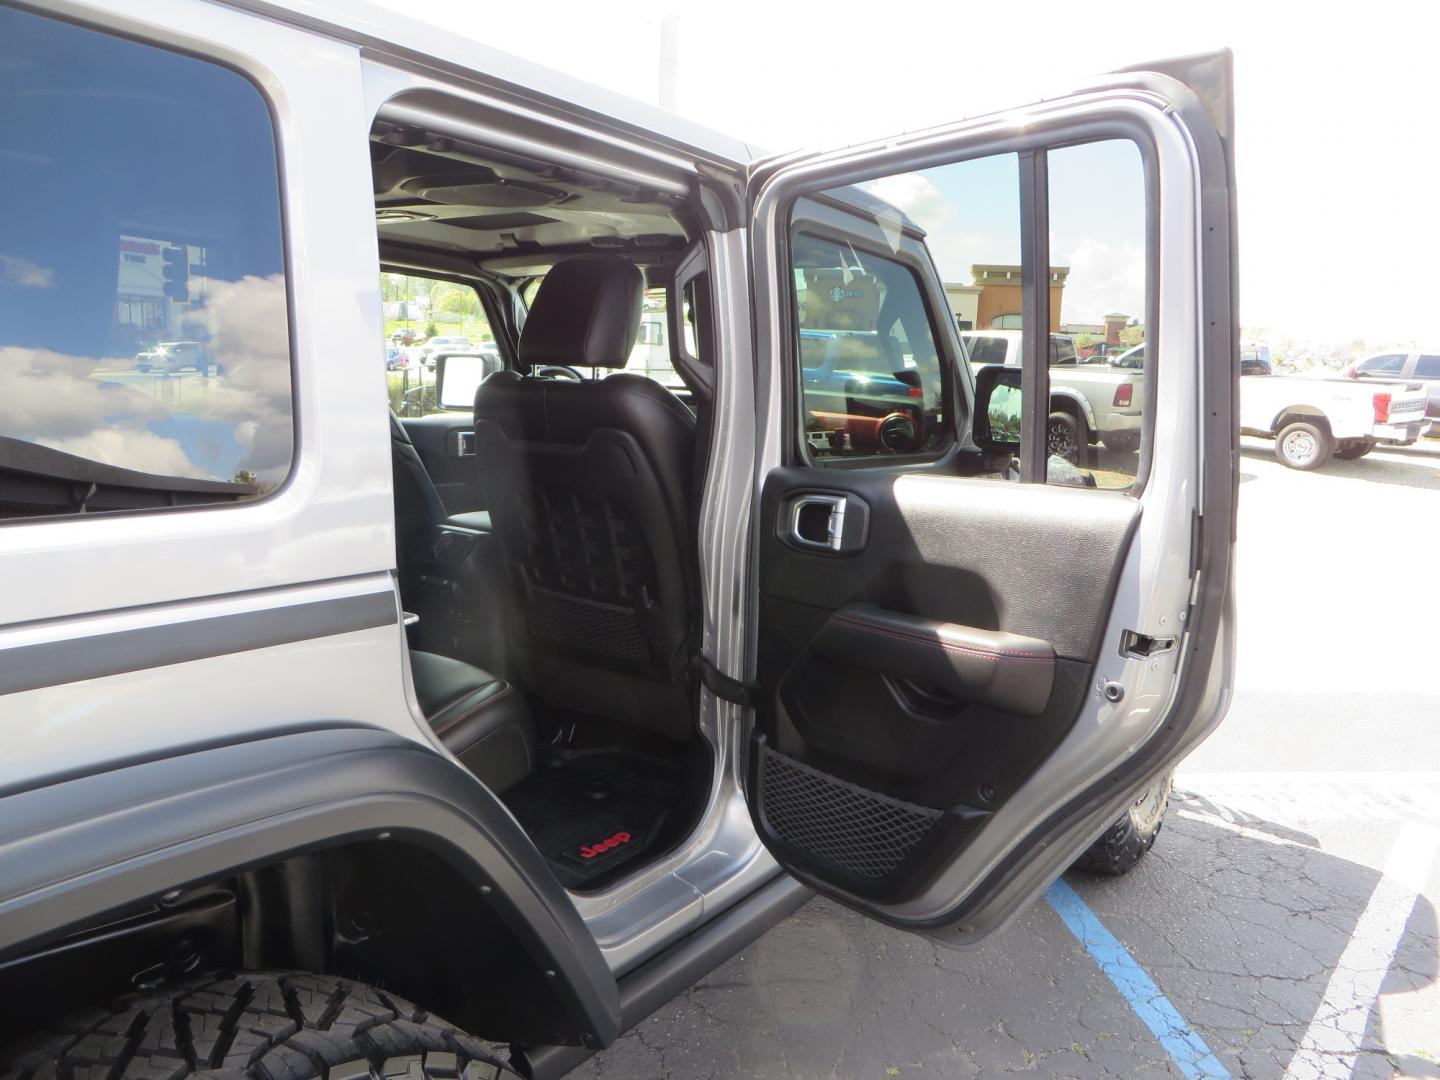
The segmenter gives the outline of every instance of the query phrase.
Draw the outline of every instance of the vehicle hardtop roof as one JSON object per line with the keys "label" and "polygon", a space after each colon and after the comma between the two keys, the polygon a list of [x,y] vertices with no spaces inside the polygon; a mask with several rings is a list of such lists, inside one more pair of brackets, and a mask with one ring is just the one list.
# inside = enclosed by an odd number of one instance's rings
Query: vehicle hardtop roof
{"label": "vehicle hardtop roof", "polygon": [[675,114],[449,32],[440,26],[387,9],[364,0],[230,0],[231,5],[366,47],[368,52],[403,61],[416,61],[482,82],[489,91],[530,100],[544,98],[561,111],[603,122],[623,136],[645,142],[661,142],[690,156],[744,168],[764,155],[756,146],[694,123]]}

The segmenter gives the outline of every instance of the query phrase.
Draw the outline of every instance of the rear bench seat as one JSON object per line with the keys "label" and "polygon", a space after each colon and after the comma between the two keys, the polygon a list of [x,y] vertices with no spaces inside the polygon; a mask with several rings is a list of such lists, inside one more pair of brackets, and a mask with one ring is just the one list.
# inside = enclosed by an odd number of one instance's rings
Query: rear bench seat
{"label": "rear bench seat", "polygon": [[478,778],[496,793],[509,789],[530,773],[536,750],[536,735],[529,709],[523,697],[506,681],[472,665],[439,654],[410,651],[413,680],[419,704],[438,739]]}

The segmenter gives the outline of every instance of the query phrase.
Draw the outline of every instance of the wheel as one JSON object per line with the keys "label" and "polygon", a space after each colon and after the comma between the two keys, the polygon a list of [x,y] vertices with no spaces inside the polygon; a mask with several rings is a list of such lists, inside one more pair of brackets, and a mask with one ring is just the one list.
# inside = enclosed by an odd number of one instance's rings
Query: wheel
{"label": "wheel", "polygon": [[22,1044],[0,1050],[0,1076],[10,1080],[45,1080],[56,1077],[107,1077],[130,1080],[176,1080],[205,1075],[245,1080],[360,1080],[402,1076],[412,1080],[514,1080],[517,1076],[492,1054],[488,1045],[394,995],[343,979],[302,973],[261,972],[209,975],[120,999],[112,1008],[82,1012]]}
{"label": "wheel", "polygon": [[1047,422],[1047,451],[1049,455],[1061,457],[1076,465],[1080,463],[1081,448],[1087,444],[1082,423],[1070,413],[1062,411],[1050,412]]}
{"label": "wheel", "polygon": [[1298,420],[1287,425],[1278,433],[1274,452],[1282,465],[1299,470],[1314,470],[1329,460],[1333,449],[1333,442],[1328,432],[1315,424]]}
{"label": "wheel", "polygon": [[1102,443],[1107,449],[1117,453],[1134,453],[1139,450],[1141,442],[1140,432],[1117,432],[1101,436]]}
{"label": "wheel", "polygon": [[1364,439],[1335,448],[1333,456],[1339,460],[1354,460],[1363,457],[1375,449],[1376,444],[1373,439]]}
{"label": "wheel", "polygon": [[1074,867],[1088,872],[1120,877],[1133,869],[1153,846],[1161,828],[1172,788],[1173,774],[1168,774],[1144,791],[1123,817],[1106,830],[1075,863]]}

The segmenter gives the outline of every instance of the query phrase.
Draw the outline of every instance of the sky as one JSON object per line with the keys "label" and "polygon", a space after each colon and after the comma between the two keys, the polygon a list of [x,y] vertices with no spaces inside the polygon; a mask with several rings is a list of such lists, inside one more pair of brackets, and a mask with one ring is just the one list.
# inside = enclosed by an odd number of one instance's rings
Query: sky
{"label": "sky", "polygon": [[[1315,343],[1440,343],[1440,124],[1434,62],[1436,16],[1428,4],[1382,0],[1354,6],[1208,1],[1204,5],[1140,3],[881,4],[839,0],[799,5],[727,0],[709,15],[697,6],[666,2],[548,3],[539,22],[531,5],[479,5],[470,0],[426,0],[424,18],[459,34],[651,103],[661,101],[661,26],[669,21],[676,45],[674,75],[664,101],[684,116],[776,151],[839,145],[981,114],[1061,91],[1087,76],[1157,58],[1227,46],[1235,51],[1242,322]],[[407,0],[380,1],[414,16],[417,6]]]}

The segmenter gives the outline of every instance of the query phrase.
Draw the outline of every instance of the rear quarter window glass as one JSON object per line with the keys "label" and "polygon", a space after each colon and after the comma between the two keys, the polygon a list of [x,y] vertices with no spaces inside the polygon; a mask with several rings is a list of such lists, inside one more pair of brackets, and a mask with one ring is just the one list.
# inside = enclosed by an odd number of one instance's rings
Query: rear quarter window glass
{"label": "rear quarter window glass", "polygon": [[258,496],[281,485],[290,468],[294,442],[288,315],[275,136],[266,102],[246,78],[215,64],[31,14],[0,8],[0,192],[9,211],[0,230],[0,518],[232,502]]}
{"label": "rear quarter window glass", "polygon": [[1415,372],[1417,377],[1432,379],[1440,379],[1440,355],[1424,354],[1418,357]]}

